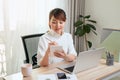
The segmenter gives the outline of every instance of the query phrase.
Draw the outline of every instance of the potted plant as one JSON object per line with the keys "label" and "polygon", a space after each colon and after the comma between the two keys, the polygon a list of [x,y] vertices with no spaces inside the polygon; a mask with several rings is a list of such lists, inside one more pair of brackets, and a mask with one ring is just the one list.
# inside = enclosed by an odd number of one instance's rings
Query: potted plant
{"label": "potted plant", "polygon": [[79,37],[84,37],[85,44],[86,50],[87,50],[92,47],[92,42],[87,39],[87,34],[91,33],[92,32],[96,35],[97,35],[96,30],[95,24],[97,23],[95,20],[91,20],[90,17],[92,16],[88,15],[86,16],[80,15],[79,14],[79,19],[75,22],[74,27],[75,25],[75,33],[74,34]]}

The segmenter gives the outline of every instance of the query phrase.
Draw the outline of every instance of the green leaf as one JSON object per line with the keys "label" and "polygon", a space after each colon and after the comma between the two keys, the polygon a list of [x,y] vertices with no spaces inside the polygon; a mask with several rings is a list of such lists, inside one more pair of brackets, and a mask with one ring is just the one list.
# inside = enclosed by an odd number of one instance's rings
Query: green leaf
{"label": "green leaf", "polygon": [[81,27],[78,27],[76,30],[75,35],[82,36],[86,33],[85,32]]}
{"label": "green leaf", "polygon": [[96,30],[96,27],[95,26],[91,24],[86,24],[89,25],[91,29]]}
{"label": "green leaf", "polygon": [[92,31],[96,36],[97,34],[93,29]]}
{"label": "green leaf", "polygon": [[91,30],[89,25],[85,24],[87,25],[83,25],[83,28],[86,33],[90,33],[90,29]]}
{"label": "green leaf", "polygon": [[74,26],[77,27],[83,24],[83,22],[79,20],[76,22],[75,22]]}
{"label": "green leaf", "polygon": [[80,19],[81,18],[85,17],[83,15],[79,15]]}
{"label": "green leaf", "polygon": [[85,32],[84,30],[80,30],[82,31],[78,31],[80,32],[79,34],[80,38],[82,36],[84,36]]}
{"label": "green leaf", "polygon": [[87,41],[89,49],[90,48],[92,47],[92,42],[88,41]]}
{"label": "green leaf", "polygon": [[86,20],[93,23],[98,23],[96,21],[92,20]]}
{"label": "green leaf", "polygon": [[90,15],[88,15],[83,18],[90,18]]}

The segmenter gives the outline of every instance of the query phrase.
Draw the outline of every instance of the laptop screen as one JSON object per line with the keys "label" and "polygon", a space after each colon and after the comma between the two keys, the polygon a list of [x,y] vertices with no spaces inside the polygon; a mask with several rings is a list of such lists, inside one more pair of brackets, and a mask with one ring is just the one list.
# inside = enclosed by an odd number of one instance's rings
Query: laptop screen
{"label": "laptop screen", "polygon": [[72,65],[67,65],[69,66],[64,65],[57,67],[60,69],[67,72],[68,70],[68,72],[77,73],[81,71],[83,71],[97,66],[100,62],[99,62],[101,58],[102,53],[106,52],[105,51],[105,48],[98,48],[98,49],[86,51],[80,52],[78,56],[77,57],[75,65],[76,66]]}

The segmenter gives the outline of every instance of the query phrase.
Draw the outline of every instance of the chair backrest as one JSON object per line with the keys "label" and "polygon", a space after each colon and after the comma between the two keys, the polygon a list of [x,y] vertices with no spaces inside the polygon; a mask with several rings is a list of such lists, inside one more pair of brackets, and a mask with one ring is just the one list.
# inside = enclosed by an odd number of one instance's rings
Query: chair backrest
{"label": "chair backrest", "polygon": [[26,35],[21,37],[22,39],[24,49],[26,58],[27,59],[23,62],[27,63],[31,63],[34,67],[34,65],[37,65],[37,57],[36,59],[38,45],[39,39],[39,37],[43,35],[45,33],[40,33],[42,34],[36,34]]}

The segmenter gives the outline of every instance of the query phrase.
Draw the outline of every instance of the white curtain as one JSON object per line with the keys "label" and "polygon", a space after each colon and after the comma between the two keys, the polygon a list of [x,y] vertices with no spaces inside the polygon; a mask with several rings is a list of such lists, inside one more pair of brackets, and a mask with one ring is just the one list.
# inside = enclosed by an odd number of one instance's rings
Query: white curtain
{"label": "white curtain", "polygon": [[84,49],[84,38],[83,37],[79,37],[79,38],[74,35],[75,29],[74,24],[76,21],[76,19],[77,21],[80,14],[84,15],[85,5],[85,0],[70,0],[69,3],[69,10],[68,8],[69,12],[68,10],[69,14],[68,13],[69,17],[69,19],[68,23],[69,21],[70,30],[69,30],[71,34],[73,34],[74,43],[77,53],[81,52],[79,51],[84,51],[85,47]]}
{"label": "white curtain", "polygon": [[23,46],[22,44],[21,37],[22,35],[38,33],[44,32],[46,28],[42,28],[36,23],[37,19],[37,10],[38,5],[36,5],[37,3],[37,1],[31,0],[3,0],[3,10],[4,16],[3,14],[4,18],[3,17],[4,25],[4,30],[2,31],[3,35],[4,35],[2,39],[4,40],[5,47],[6,59],[6,67],[7,73],[8,75],[16,72],[20,71],[20,65],[23,64],[23,60],[25,59]]}
{"label": "white curtain", "polygon": [[[65,10],[68,15],[69,11],[68,13],[69,5],[69,0],[35,0],[0,0],[0,45],[4,45],[5,46],[6,62],[6,69],[7,75],[20,71],[20,67],[22,63],[23,65],[23,60],[25,59],[25,55],[21,38],[22,35],[25,35],[39,33],[43,33],[45,32],[49,29],[48,24],[48,15],[50,10],[56,7],[57,7],[61,8]],[[69,31],[69,27],[65,29],[68,33]],[[66,24],[67,27],[68,23],[68,21]]]}

